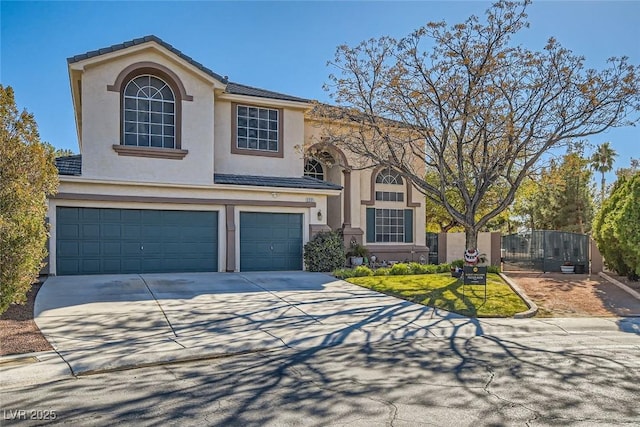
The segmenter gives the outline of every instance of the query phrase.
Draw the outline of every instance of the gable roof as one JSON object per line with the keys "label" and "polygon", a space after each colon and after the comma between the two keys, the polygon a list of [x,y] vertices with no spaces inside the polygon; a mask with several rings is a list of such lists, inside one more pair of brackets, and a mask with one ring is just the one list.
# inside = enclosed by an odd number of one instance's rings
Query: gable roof
{"label": "gable roof", "polygon": [[69,156],[59,157],[55,159],[55,165],[58,170],[59,175],[77,176],[81,176],[81,171],[82,159],[81,155],[73,155]]}
{"label": "gable roof", "polygon": [[246,85],[233,82],[229,82],[228,77],[216,73],[153,34],[142,37],[107,47],[76,55],[67,59],[68,64],[70,64],[109,53],[116,52],[134,46],[150,42],[154,42],[166,49],[201,71],[226,85],[225,93],[258,97],[298,102],[310,102],[310,100]]}
{"label": "gable roof", "polygon": [[107,47],[91,51],[71,57],[67,58],[68,64],[75,63],[87,59],[114,52],[149,42],[154,42],[163,47],[210,76],[226,84],[228,79],[216,73],[211,70],[166,42],[154,35],[148,35],[143,37],[120,43]]}

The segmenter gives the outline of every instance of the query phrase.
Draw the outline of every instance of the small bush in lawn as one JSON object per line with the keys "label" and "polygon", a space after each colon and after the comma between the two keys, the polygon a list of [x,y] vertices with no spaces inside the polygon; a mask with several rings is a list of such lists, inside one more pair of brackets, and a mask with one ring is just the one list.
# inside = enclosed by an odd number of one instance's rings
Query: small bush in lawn
{"label": "small bush in lawn", "polygon": [[437,268],[435,265],[423,264],[413,262],[409,264],[410,271],[411,269],[411,274],[432,274],[436,272],[436,268]]}
{"label": "small bush in lawn", "polygon": [[434,274],[438,272],[438,266],[432,264],[422,265],[424,273],[425,274]]}
{"label": "small bush in lawn", "polygon": [[499,266],[491,265],[487,267],[487,271],[488,273],[492,273],[497,274],[501,272],[500,268]]}
{"label": "small bush in lawn", "polygon": [[359,277],[372,276],[373,272],[369,267],[365,266],[357,266],[354,271],[354,275],[355,277]]}
{"label": "small bush in lawn", "polygon": [[386,276],[390,274],[390,268],[382,267],[384,268],[379,268],[373,271],[373,275],[376,276]]}
{"label": "small bush in lawn", "polygon": [[416,262],[412,262],[408,264],[407,264],[409,268],[410,272],[409,274],[423,274],[423,270],[422,267],[424,266]]}
{"label": "small bush in lawn", "polygon": [[393,275],[407,275],[411,274],[411,270],[408,264],[400,263],[396,263],[398,264],[394,264],[391,268],[390,274]]}
{"label": "small bush in lawn", "polygon": [[450,271],[451,267],[451,265],[447,263],[443,263],[436,266],[436,272],[439,273],[446,273]]}
{"label": "small bush in lawn", "polygon": [[354,277],[355,273],[355,270],[343,268],[342,269],[338,269],[333,272],[333,274],[336,278],[341,279],[345,279],[349,278]]}
{"label": "small bush in lawn", "polygon": [[455,260],[450,263],[450,267],[462,268],[464,265],[464,260],[462,259],[459,259]]}
{"label": "small bush in lawn", "polygon": [[326,272],[333,271],[344,266],[345,254],[343,239],[338,233],[332,231],[330,232],[321,232],[315,235],[304,247],[304,259],[307,271],[316,272]]}

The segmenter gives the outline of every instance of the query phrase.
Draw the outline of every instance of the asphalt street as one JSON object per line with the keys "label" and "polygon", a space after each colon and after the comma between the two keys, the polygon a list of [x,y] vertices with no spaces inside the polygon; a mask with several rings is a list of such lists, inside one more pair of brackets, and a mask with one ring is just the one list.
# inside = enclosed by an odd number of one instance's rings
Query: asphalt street
{"label": "asphalt street", "polygon": [[601,331],[594,329],[564,333],[560,330],[475,336],[427,337],[315,348],[278,350],[89,375],[1,391],[2,425],[39,425],[53,423],[76,425],[224,425],[385,426],[435,425],[439,426],[556,425],[640,425],[640,331],[633,328]]}

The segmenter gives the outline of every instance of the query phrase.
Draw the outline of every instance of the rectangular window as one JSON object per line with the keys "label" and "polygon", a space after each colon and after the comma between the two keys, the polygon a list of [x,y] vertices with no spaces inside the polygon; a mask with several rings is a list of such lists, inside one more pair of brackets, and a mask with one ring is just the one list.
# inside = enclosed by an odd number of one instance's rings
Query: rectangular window
{"label": "rectangular window", "polygon": [[405,229],[404,224],[404,209],[375,209],[375,242],[405,242],[404,233]]}
{"label": "rectangular window", "polygon": [[238,149],[271,152],[278,152],[280,143],[279,138],[279,110],[266,108],[236,105],[236,139],[235,144]]}
{"label": "rectangular window", "polygon": [[404,193],[400,192],[377,191],[375,193],[375,200],[380,201],[403,202],[404,200]]}

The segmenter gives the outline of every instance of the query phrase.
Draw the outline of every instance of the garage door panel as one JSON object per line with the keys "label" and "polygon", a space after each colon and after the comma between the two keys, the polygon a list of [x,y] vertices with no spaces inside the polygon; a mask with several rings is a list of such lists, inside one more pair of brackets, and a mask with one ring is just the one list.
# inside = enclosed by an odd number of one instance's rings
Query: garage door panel
{"label": "garage door panel", "polygon": [[209,211],[180,211],[74,208],[58,207],[57,212],[57,262],[58,274],[88,274],[198,271],[217,271],[218,227],[218,213]]}
{"label": "garage door panel", "polygon": [[89,257],[94,256],[98,257],[100,254],[100,241],[82,241],[80,245],[80,253],[82,257]]}
{"label": "garage door panel", "polygon": [[81,264],[82,274],[99,274],[101,271],[101,260],[98,258],[82,258]]}
{"label": "garage door panel", "polygon": [[128,239],[140,239],[141,237],[141,226],[139,225],[134,225],[126,224],[122,226],[122,230],[123,238]]}
{"label": "garage door panel", "polygon": [[122,268],[121,264],[120,259],[103,259],[103,267],[104,273],[108,273],[106,274],[113,273],[118,273],[122,271]]}
{"label": "garage door panel", "polygon": [[102,254],[107,257],[110,256],[120,256],[121,252],[121,243],[117,241],[103,241],[102,246]]}
{"label": "garage door panel", "polygon": [[66,208],[62,210],[60,209],[57,210],[57,220],[60,222],[69,223],[73,224],[74,223],[78,223],[79,219],[79,208]]}
{"label": "garage door panel", "polygon": [[77,208],[80,209],[81,218],[83,222],[99,222],[101,219],[100,213],[100,209],[84,208]]}
{"label": "garage door panel", "polygon": [[142,211],[140,210],[125,209],[120,211],[121,216],[120,221],[126,224],[142,224]]}
{"label": "garage door panel", "polygon": [[104,223],[101,229],[101,239],[121,239],[122,235],[121,225],[116,223],[117,224],[109,223]]}
{"label": "garage door panel", "polygon": [[303,214],[277,213],[256,213],[240,212],[240,267],[242,271],[269,271],[298,270],[302,269],[302,232]]}
{"label": "garage door panel", "polygon": [[57,231],[57,235],[59,239],[67,239],[65,238],[73,239],[77,239],[80,235],[80,226],[76,224],[65,224],[58,227]]}
{"label": "garage door panel", "polygon": [[80,243],[77,241],[62,241],[58,240],[58,246],[57,250],[62,252],[71,256],[79,256],[80,254]]}
{"label": "garage door panel", "polygon": [[117,209],[104,209],[101,213],[101,220],[104,222],[112,222],[116,224],[122,223],[121,219],[122,215],[121,214],[121,210]]}

